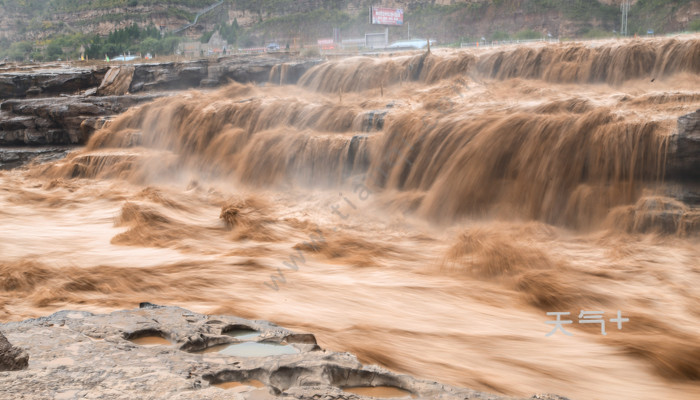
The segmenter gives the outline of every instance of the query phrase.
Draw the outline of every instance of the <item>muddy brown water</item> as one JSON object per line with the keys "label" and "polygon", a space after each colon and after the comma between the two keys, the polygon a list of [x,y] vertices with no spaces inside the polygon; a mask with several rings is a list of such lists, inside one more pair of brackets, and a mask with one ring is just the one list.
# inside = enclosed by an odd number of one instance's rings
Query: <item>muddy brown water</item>
{"label": "muddy brown water", "polygon": [[[231,314],[270,321],[297,330],[313,332],[323,348],[354,353],[363,361],[422,378],[519,397],[548,391],[573,398],[697,399],[700,395],[700,242],[695,234],[654,225],[665,211],[691,222],[698,217],[696,207],[673,198],[662,178],[666,151],[677,117],[700,108],[699,38],[614,42],[593,46],[563,44],[481,52],[435,51],[430,56],[362,57],[330,62],[309,71],[298,86],[250,86],[234,84],[213,92],[190,91],[127,111],[67,158],[22,170],[0,171],[0,319],[16,321],[65,309],[105,312],[136,307],[142,301],[181,306],[198,312]],[[550,337],[549,312],[569,312],[568,336],[559,331]],[[600,324],[580,323],[580,311],[604,311],[607,335],[602,335]],[[620,326],[611,321],[619,310],[628,321]]]}
{"label": "muddy brown water", "polygon": [[369,397],[378,398],[411,398],[413,397],[410,392],[394,387],[388,386],[377,386],[375,387],[349,387],[343,388],[343,391]]}
{"label": "muddy brown water", "polygon": [[202,351],[202,353],[217,353],[228,356],[242,357],[246,358],[253,357],[265,357],[299,353],[299,350],[290,345],[285,345],[274,343],[252,342],[243,342],[245,343],[223,344],[210,347]]}
{"label": "muddy brown water", "polygon": [[236,387],[247,386],[257,388],[265,387],[265,384],[257,380],[248,380],[243,382],[233,381],[220,383],[213,385],[220,388],[225,389],[238,388]]}
{"label": "muddy brown water", "polygon": [[144,336],[146,337],[141,337],[133,339],[130,339],[130,341],[136,344],[143,346],[169,346],[173,344],[166,339],[156,336]]}

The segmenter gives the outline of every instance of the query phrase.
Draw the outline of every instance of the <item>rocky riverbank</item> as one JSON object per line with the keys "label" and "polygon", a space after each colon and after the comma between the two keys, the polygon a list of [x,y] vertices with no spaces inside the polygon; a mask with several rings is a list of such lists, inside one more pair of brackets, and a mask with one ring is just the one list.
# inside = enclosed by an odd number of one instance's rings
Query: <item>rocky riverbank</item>
{"label": "rocky riverbank", "polygon": [[[250,55],[246,56],[237,55],[222,58],[172,62],[126,64],[114,63],[109,64],[101,63],[91,65],[78,63],[66,64],[3,64],[0,68],[0,99],[48,97],[63,95],[73,95],[87,91],[87,94],[94,94],[89,90],[98,88],[106,78],[113,78],[117,70],[129,75],[129,84],[124,89],[130,93],[134,93],[146,91],[179,90],[204,86],[218,86],[233,81],[244,83],[252,82],[257,83],[269,82],[274,67],[284,66],[285,74],[281,83],[294,84],[304,72],[321,61],[320,59],[307,59],[288,56]],[[279,76],[275,83],[280,83]]]}
{"label": "rocky riverbank", "polygon": [[75,147],[69,146],[36,146],[34,147],[0,147],[0,170],[4,170],[16,168],[31,162],[36,162],[41,163],[64,158]]}
{"label": "rocky riverbank", "polygon": [[171,93],[192,88],[217,87],[233,81],[243,83],[255,83],[294,84],[306,71],[321,60],[263,56],[237,56],[208,60],[158,63],[82,66],[73,66],[65,64],[29,65],[4,65],[0,70],[0,102],[0,146],[80,145],[85,143],[93,132],[103,126],[105,121],[131,107]]}
{"label": "rocky riverbank", "polygon": [[[226,315],[204,315],[176,307],[164,307],[142,302],[140,309],[121,311],[103,315],[74,311],[62,311],[46,317],[0,325],[0,330],[13,345],[0,345],[0,361],[12,360],[12,371],[0,373],[0,386],[5,394],[13,398],[37,399],[54,398],[68,399],[79,398],[123,399],[130,398],[173,399],[205,398],[213,399],[364,399],[371,396],[395,398],[448,399],[503,399],[507,398],[397,374],[379,367],[363,365],[351,354],[321,349],[313,334],[293,332],[266,321],[252,321]],[[538,399],[563,399],[556,396],[538,395]]]}

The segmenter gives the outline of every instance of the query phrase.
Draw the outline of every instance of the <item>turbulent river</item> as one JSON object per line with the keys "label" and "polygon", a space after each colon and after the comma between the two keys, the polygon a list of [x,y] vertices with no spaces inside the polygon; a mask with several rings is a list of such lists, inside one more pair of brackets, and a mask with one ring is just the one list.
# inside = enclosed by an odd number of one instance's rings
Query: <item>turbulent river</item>
{"label": "turbulent river", "polygon": [[[140,301],[182,306],[197,312],[234,314],[315,333],[324,348],[355,353],[361,360],[420,377],[485,391],[520,396],[549,392],[580,399],[700,399],[700,213],[688,196],[698,180],[669,178],[670,140],[678,118],[700,107],[700,40],[692,39],[549,45],[470,51],[435,50],[430,54],[346,58],[312,67],[296,85],[276,86],[285,73],[284,65],[272,71],[270,84],[258,86],[233,83],[219,90],[182,92],[127,111],[95,134],[86,146],[57,161],[0,173],[0,318],[5,321],[41,316],[65,308],[101,312],[136,307]],[[549,312],[570,312],[560,318],[573,322],[553,334]],[[580,315],[581,311],[604,311],[606,336],[600,325]],[[614,323],[618,311],[630,321]]]}

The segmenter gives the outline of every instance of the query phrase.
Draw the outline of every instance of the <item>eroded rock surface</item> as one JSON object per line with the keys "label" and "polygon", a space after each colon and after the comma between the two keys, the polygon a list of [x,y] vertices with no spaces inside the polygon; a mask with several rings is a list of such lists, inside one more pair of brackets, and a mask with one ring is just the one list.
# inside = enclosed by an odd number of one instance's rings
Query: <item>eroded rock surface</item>
{"label": "eroded rock surface", "polygon": [[1,332],[0,334],[0,371],[10,371],[26,369],[28,365],[29,356],[23,349],[13,346]]}
{"label": "eroded rock surface", "polygon": [[136,105],[154,100],[168,94],[162,93],[140,94],[142,95],[96,97],[88,96],[65,96],[54,98],[22,99],[7,100],[0,105],[0,146],[17,145],[57,145],[84,144],[93,132],[98,129],[112,116],[119,114]]}
{"label": "eroded rock surface", "polygon": [[111,67],[106,74],[100,85],[96,90],[96,95],[102,96],[119,95],[124,95],[128,93],[133,78],[135,67],[127,65],[125,66],[121,66]]}
{"label": "eroded rock surface", "polygon": [[337,353],[321,349],[312,334],[299,334],[265,321],[252,321],[225,315],[210,316],[199,314],[177,307],[162,307],[143,302],[141,308],[102,315],[73,311],[62,311],[47,317],[3,324],[0,328],[14,344],[26,349],[30,357],[27,370],[0,373],[0,384],[8,398],[42,399],[46,398],[155,399],[362,399],[367,398],[342,390],[347,387],[384,386],[402,390],[414,398],[431,399],[504,399],[502,397],[400,375],[376,366],[364,366],[350,353]]}
{"label": "eroded rock surface", "polygon": [[66,66],[59,66],[58,68],[36,69],[26,68],[9,72],[0,72],[0,99],[32,97],[33,96],[56,96],[60,94],[75,93],[99,85],[107,69],[103,68],[77,68]]}
{"label": "eroded rock surface", "polygon": [[33,65],[0,68],[0,99],[6,99],[0,106],[0,146],[32,146],[84,144],[94,131],[102,127],[105,121],[135,105],[167,95],[165,91],[204,87],[214,87],[224,85],[232,81],[250,83],[294,84],[304,72],[321,61],[267,56],[232,56],[218,59],[159,63],[129,64],[116,64],[110,67],[102,66],[76,68],[65,64],[37,66]]}
{"label": "eroded rock surface", "polygon": [[669,140],[669,160],[667,170],[667,176],[674,179],[697,181],[700,176],[700,108],[694,112],[678,117],[676,130]]}
{"label": "eroded rock surface", "polygon": [[0,99],[51,97],[63,95],[77,95],[90,90],[89,94],[106,95],[120,95],[145,91],[181,90],[200,87],[212,87],[226,84],[230,81],[245,83],[271,83],[294,84],[310,68],[323,60],[317,59],[299,59],[287,56],[249,55],[237,55],[222,58],[172,62],[125,64],[113,63],[108,66],[104,65],[77,67],[67,64],[43,65],[39,64],[0,68]]}
{"label": "eroded rock surface", "polygon": [[65,157],[74,148],[66,146],[60,147],[41,146],[39,147],[0,147],[0,170],[11,169],[16,168],[31,162],[36,162],[41,163],[60,159]]}

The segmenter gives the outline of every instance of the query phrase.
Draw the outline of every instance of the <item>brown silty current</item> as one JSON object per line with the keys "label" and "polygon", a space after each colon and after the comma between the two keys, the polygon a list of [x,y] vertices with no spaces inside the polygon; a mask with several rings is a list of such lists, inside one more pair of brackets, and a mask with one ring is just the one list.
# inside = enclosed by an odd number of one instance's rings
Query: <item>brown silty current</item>
{"label": "brown silty current", "polygon": [[[430,54],[350,58],[317,65],[294,86],[232,84],[218,91],[181,93],[128,111],[92,137],[88,145],[61,161],[0,173],[0,318],[5,321],[41,316],[64,308],[100,312],[133,307],[140,301],[177,305],[200,312],[227,313],[268,321],[317,334],[321,347],[358,354],[361,360],[420,377],[491,392],[520,396],[549,392],[581,399],[696,399],[700,397],[700,252],[697,208],[669,196],[672,185],[663,179],[668,141],[679,116],[695,111],[700,104],[700,38],[529,46],[475,51],[435,50]],[[580,310],[603,311],[607,321],[619,311],[630,320],[619,329],[608,321],[604,337],[598,324],[578,324]],[[570,312],[569,337],[559,332],[548,338],[547,312]],[[645,216],[670,209],[682,212],[684,222],[670,231]],[[273,70],[273,82],[285,71],[283,67]]]}

